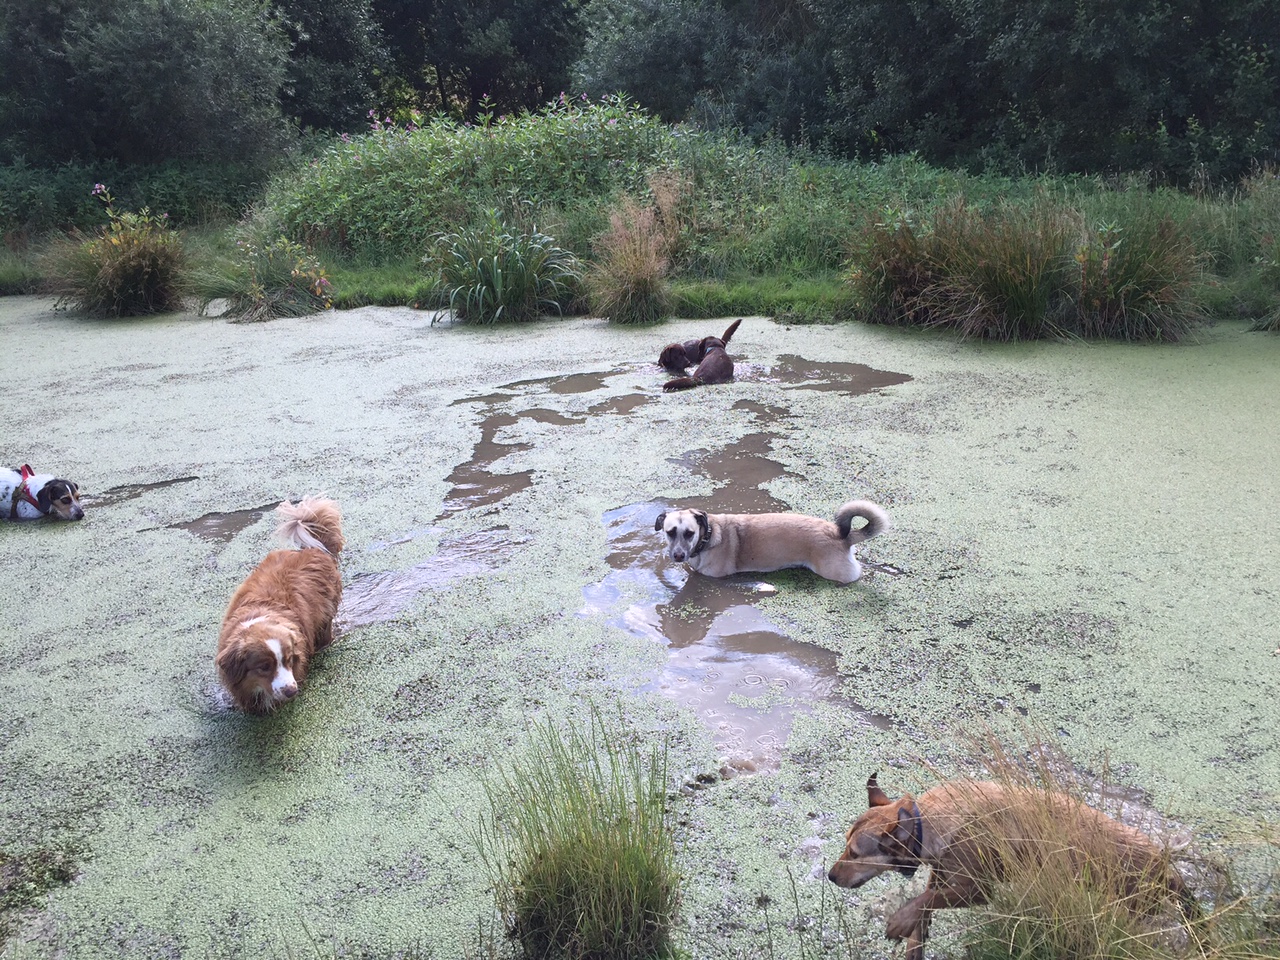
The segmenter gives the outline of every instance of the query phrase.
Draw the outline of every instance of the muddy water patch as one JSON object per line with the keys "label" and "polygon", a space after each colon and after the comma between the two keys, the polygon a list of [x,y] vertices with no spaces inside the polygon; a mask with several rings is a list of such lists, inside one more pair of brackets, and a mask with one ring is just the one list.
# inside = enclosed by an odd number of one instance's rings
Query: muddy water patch
{"label": "muddy water patch", "polygon": [[760,378],[767,382],[779,383],[790,389],[796,389],[840,393],[851,396],[866,394],[887,387],[911,381],[912,377],[905,374],[881,370],[859,363],[809,360],[800,356],[787,354],[779,356],[766,375]]}
{"label": "muddy water patch", "polygon": [[257,507],[228,512],[211,512],[193,520],[169,524],[168,528],[185,530],[203,539],[215,542],[228,542],[245,529],[254,524],[278,505],[279,501],[273,501]]}
{"label": "muddy water patch", "polygon": [[81,498],[85,506],[97,508],[116,505],[123,502],[137,498],[153,490],[161,489],[175,485],[199,480],[199,476],[188,476],[166,480],[148,483],[122,485],[110,488],[95,495],[85,496]]}
{"label": "muddy water patch", "polygon": [[584,586],[582,616],[606,616],[611,625],[667,647],[668,661],[645,689],[658,691],[695,712],[711,732],[723,758],[721,772],[724,776],[776,769],[796,714],[810,711],[817,702],[835,703],[853,712],[869,724],[884,727],[889,721],[862,708],[842,694],[837,655],[825,648],[795,640],[754,605],[759,598],[777,592],[773,586],[748,577],[713,579],[689,572],[666,559],[663,539],[653,526],[666,504],[654,502],[620,507],[603,516],[610,547],[605,560],[612,569],[601,582]]}
{"label": "muddy water patch", "polygon": [[591,392],[604,387],[606,378],[613,374],[577,374],[568,376],[519,381],[504,385],[493,393],[455,400],[450,406],[478,404],[480,408],[480,440],[474,445],[471,458],[456,467],[447,479],[452,486],[436,519],[442,520],[457,513],[485,506],[493,506],[532,486],[535,473],[531,470],[503,473],[492,470],[494,464],[509,454],[533,449],[531,444],[520,442],[501,442],[496,438],[499,432],[524,420],[555,427],[570,427],[585,424],[589,417],[599,415],[626,415],[650,400],[645,395],[629,394],[607,400],[588,408],[585,415],[575,415],[544,407],[529,407],[512,413],[501,409],[520,395],[525,397],[542,389],[559,396]]}

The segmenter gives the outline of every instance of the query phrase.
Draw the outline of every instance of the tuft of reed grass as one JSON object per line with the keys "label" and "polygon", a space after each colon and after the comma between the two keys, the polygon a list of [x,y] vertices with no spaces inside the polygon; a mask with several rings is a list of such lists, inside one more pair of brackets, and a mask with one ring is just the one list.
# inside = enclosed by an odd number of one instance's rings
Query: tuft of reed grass
{"label": "tuft of reed grass", "polygon": [[633,198],[625,196],[609,216],[610,226],[595,242],[596,259],[586,276],[588,298],[594,314],[618,324],[649,324],[662,320],[668,315],[672,303],[667,278],[670,262],[668,251],[671,246],[657,208],[643,206]]}
{"label": "tuft of reed grass", "polygon": [[671,955],[671,931],[680,889],[666,812],[667,778],[665,745],[643,748],[621,729],[608,729],[595,710],[588,724],[561,731],[551,721],[533,725],[531,753],[502,769],[498,779],[485,784],[491,811],[476,833],[477,846],[493,880],[499,913],[527,957],[564,957],[568,960],[634,960]]}
{"label": "tuft of reed grass", "polygon": [[[1189,862],[1193,856],[1168,844],[1146,870],[1139,870],[1101,830],[1088,806],[1110,793],[1105,777],[1095,782],[1080,774],[1058,748],[1032,732],[1025,753],[1011,753],[990,731],[970,739],[989,778],[1023,801],[1016,809],[992,813],[1003,822],[999,831],[991,831],[981,856],[1002,865],[1004,881],[991,887],[988,903],[964,935],[969,960],[1170,960],[1175,957],[1203,960],[1259,960],[1280,956],[1275,906],[1263,897],[1244,897],[1220,881],[1231,872],[1219,865],[1197,872],[1197,877],[1217,877],[1216,890],[1196,890],[1210,901],[1207,907],[1194,899],[1189,886],[1180,898],[1165,882],[1175,859]],[[1017,836],[1017,848],[1004,837]]]}
{"label": "tuft of reed grass", "polygon": [[1043,198],[1027,204],[998,204],[984,212],[958,198],[936,209],[931,224],[921,224],[898,212],[871,225],[865,232],[850,278],[872,322],[948,327],[966,335],[1007,341],[1062,335],[1131,340],[1181,340],[1205,319],[1196,297],[1204,261],[1185,232],[1151,206],[1139,206],[1127,221],[1086,230],[1081,212]]}
{"label": "tuft of reed grass", "polygon": [[282,236],[267,242],[251,237],[237,241],[239,260],[201,273],[196,281],[202,312],[215,300],[226,300],[226,315],[235,322],[260,322],[282,317],[305,316],[328,309],[332,304],[332,285],[322,265],[306,247]]}
{"label": "tuft of reed grass", "polygon": [[538,230],[509,229],[497,209],[491,208],[477,226],[438,236],[424,263],[438,271],[442,293],[447,293],[449,310],[460,322],[486,325],[501,322],[523,322],[536,319],[549,310],[560,313],[565,302],[572,300],[581,276],[576,258]]}

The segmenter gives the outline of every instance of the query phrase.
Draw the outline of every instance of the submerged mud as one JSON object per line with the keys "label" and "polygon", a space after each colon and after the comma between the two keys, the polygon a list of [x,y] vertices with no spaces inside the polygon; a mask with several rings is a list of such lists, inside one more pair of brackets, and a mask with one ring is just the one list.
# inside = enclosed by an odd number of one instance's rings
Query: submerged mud
{"label": "submerged mud", "polygon": [[[593,707],[624,720],[641,744],[667,743],[682,884],[679,942],[692,958],[739,956],[802,954],[792,914],[827,917],[839,896],[861,956],[890,957],[880,920],[898,880],[840,892],[821,879],[875,772],[893,795],[970,767],[975,729],[1016,745],[1030,727],[1083,769],[1110,769],[1113,804],[1137,797],[1169,820],[1225,845],[1280,811],[1274,622],[1280,555],[1269,518],[1280,495],[1280,457],[1271,415],[1280,339],[1224,325],[1193,345],[1141,347],[1069,343],[1000,346],[863,326],[788,327],[749,317],[732,339],[736,381],[666,396],[655,360],[663,344],[723,328],[700,321],[632,331],[585,319],[492,330],[453,328],[414,311],[372,308],[244,327],[191,316],[97,323],[50,310],[47,300],[0,299],[0,337],[59,348],[0,355],[14,409],[58,408],[57,423],[17,417],[6,425],[7,462],[28,462],[95,490],[82,523],[0,524],[14,572],[0,598],[0,828],[7,849],[76,848],[78,870],[13,932],[17,956],[129,957],[282,955],[310,943],[343,955],[484,954],[476,932],[495,920],[490,880],[469,837],[488,810],[484,782],[525,749],[529,722],[585,723]],[[219,619],[235,586],[272,546],[270,508],[310,492],[340,501],[347,533],[340,640],[317,659],[298,699],[272,716],[254,719],[220,707],[211,666]],[[855,496],[884,503],[895,529],[859,548],[870,575],[843,588],[798,570],[711,582],[663,559],[653,520],[662,509],[796,510],[824,517]]]}

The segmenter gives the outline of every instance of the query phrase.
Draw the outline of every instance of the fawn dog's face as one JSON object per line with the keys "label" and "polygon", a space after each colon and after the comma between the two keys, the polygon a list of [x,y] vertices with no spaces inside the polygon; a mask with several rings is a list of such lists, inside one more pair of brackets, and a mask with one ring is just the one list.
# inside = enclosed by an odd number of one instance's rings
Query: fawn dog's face
{"label": "fawn dog's face", "polygon": [[919,837],[919,812],[909,795],[892,802],[877,785],[874,773],[868,781],[869,809],[858,817],[847,833],[845,848],[828,873],[828,879],[841,887],[854,888],[889,870],[897,870],[907,876],[913,875],[920,862],[918,854],[912,854],[912,840]]}

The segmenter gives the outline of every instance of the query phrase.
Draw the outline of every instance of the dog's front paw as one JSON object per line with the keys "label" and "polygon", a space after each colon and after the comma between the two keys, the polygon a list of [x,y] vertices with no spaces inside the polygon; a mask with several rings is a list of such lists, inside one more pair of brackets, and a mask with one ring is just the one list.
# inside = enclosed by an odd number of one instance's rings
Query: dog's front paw
{"label": "dog's front paw", "polygon": [[920,923],[920,910],[912,903],[908,903],[891,915],[886,922],[886,938],[896,941],[906,939],[916,931]]}

